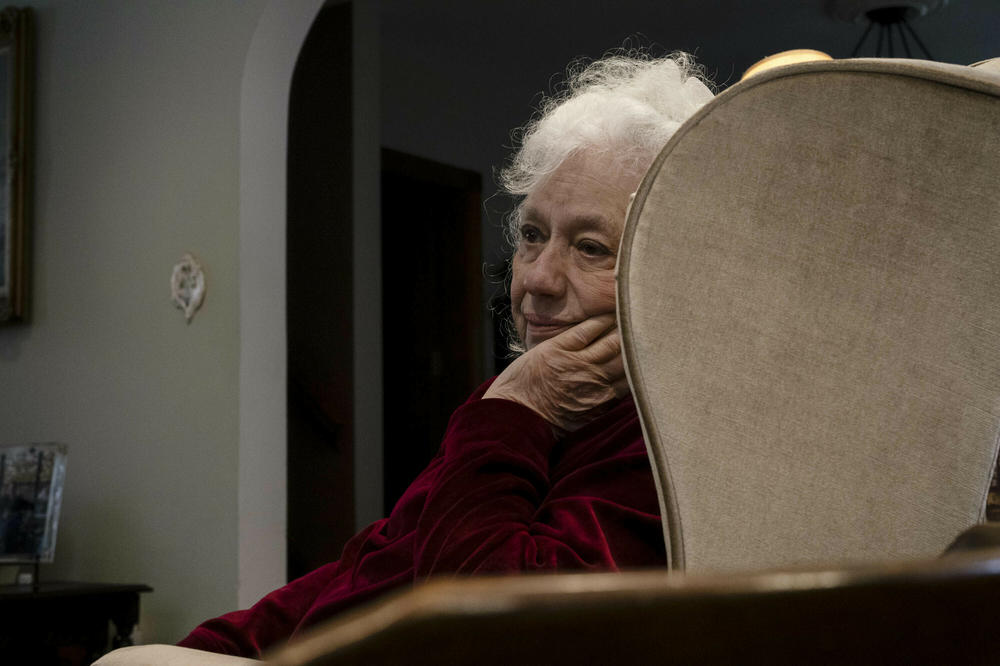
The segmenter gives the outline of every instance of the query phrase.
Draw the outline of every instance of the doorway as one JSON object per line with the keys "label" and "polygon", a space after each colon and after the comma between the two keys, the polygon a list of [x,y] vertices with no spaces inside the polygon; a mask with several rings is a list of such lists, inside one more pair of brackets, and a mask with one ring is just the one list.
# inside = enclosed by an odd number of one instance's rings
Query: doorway
{"label": "doorway", "polygon": [[384,483],[385,505],[387,512],[437,451],[450,415],[483,379],[481,290],[483,278],[481,254],[481,174],[383,148],[381,187],[382,214],[384,425]]}
{"label": "doorway", "polygon": [[[319,13],[303,45],[292,80],[288,128],[286,261],[287,387],[287,576],[291,580],[338,558],[346,541],[361,527],[355,520],[358,491],[354,476],[359,436],[354,419],[358,388],[373,378],[357,375],[355,351],[360,341],[355,336],[358,309],[355,265],[354,150],[352,103],[352,3],[327,3]],[[481,223],[481,179],[480,174],[385,148],[381,152],[381,293],[380,301],[369,304],[382,315],[383,451],[382,474],[386,512],[436,452],[450,414],[483,379]]]}
{"label": "doorway", "polygon": [[286,280],[287,369],[287,576],[289,581],[338,558],[345,542],[354,534],[354,368],[352,220],[352,3],[328,3],[320,10],[304,42],[293,74],[289,105],[287,172]]}

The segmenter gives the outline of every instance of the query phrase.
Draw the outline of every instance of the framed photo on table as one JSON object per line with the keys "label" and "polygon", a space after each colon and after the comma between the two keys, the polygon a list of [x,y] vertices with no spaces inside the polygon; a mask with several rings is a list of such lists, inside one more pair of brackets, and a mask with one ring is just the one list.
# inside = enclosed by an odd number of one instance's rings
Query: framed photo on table
{"label": "framed photo on table", "polygon": [[55,443],[44,443],[20,446],[0,447],[0,563],[49,562],[53,560],[62,499],[67,457],[67,446]]}
{"label": "framed photo on table", "polygon": [[31,157],[30,144],[31,55],[32,51],[31,13],[29,9],[7,7],[0,11],[0,324],[22,321],[27,318],[28,296],[28,241]]}

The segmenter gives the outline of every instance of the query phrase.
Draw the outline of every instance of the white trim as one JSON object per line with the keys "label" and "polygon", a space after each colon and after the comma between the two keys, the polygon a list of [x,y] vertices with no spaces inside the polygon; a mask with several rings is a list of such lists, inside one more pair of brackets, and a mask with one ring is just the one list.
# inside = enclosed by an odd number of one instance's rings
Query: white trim
{"label": "white trim", "polygon": [[248,50],[241,88],[240,121],[240,328],[238,505],[238,606],[244,609],[286,581],[286,451],[287,447],[285,286],[286,208],[286,166],[288,106],[292,75],[303,42],[324,0],[272,0],[263,12]]}

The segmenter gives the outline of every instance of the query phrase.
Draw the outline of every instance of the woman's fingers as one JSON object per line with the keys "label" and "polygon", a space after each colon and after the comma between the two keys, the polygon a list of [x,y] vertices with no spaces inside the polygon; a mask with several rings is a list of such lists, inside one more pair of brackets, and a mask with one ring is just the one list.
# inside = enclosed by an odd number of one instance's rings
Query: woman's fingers
{"label": "woman's fingers", "polygon": [[617,328],[612,328],[594,341],[591,344],[585,351],[589,354],[588,359],[595,363],[603,363],[621,357],[621,351],[620,336]]}
{"label": "woman's fingers", "polygon": [[630,388],[627,379],[624,375],[612,384],[612,388],[616,397],[619,398],[626,396],[630,393]]}
{"label": "woman's fingers", "polygon": [[589,346],[603,335],[616,327],[616,318],[614,313],[607,313],[584,320],[551,340],[561,348],[568,351],[579,351]]}

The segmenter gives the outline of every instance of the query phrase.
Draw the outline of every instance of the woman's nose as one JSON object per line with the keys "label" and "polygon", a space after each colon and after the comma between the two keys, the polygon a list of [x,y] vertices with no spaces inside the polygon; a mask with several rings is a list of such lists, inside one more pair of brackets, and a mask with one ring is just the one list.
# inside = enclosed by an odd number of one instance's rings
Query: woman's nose
{"label": "woman's nose", "polygon": [[534,260],[527,265],[524,280],[525,290],[536,295],[559,296],[565,291],[566,273],[565,256],[552,243],[548,243]]}

